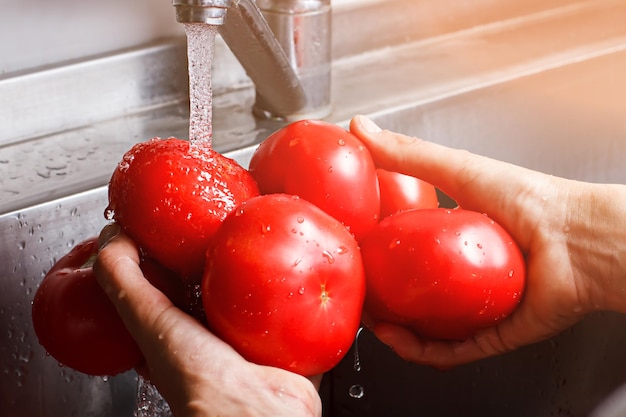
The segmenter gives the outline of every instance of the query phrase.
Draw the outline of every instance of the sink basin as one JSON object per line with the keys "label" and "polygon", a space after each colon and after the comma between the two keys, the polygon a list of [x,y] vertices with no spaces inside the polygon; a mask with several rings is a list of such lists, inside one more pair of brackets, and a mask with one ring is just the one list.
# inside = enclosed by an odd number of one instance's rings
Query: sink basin
{"label": "sink basin", "polygon": [[[528,15],[398,43],[337,56],[333,65],[333,113],[327,120],[346,126],[353,114],[368,114],[382,127],[457,147],[553,174],[586,181],[626,183],[626,112],[623,99],[626,95],[626,6],[620,1],[559,2],[557,9],[535,10]],[[66,122],[73,128],[46,126],[46,133],[36,135],[25,126],[14,140],[5,136],[0,151],[0,165],[9,172],[0,184],[1,277],[0,296],[0,416],[132,416],[135,403],[136,375],[132,372],[106,379],[89,377],[61,367],[39,347],[30,322],[30,303],[40,281],[54,261],[80,240],[96,234],[106,222],[102,213],[106,205],[106,183],[115,163],[132,143],[159,135],[186,136],[187,118],[184,79],[169,80],[162,69],[153,69],[144,85],[159,92],[147,98],[134,87],[124,100],[143,100],[141,109],[95,119],[96,108],[82,124]],[[626,316],[598,312],[555,338],[515,352],[443,372],[403,362],[365,330],[358,341],[362,371],[354,371],[352,353],[326,377],[322,389],[326,416],[437,416],[464,415],[537,417],[554,415],[587,416],[595,406],[626,381]],[[252,118],[253,89],[244,83],[243,88],[219,89],[214,99],[214,132],[216,148],[246,165],[257,144],[282,123]],[[175,39],[145,49],[40,76],[40,87],[54,77],[101,76],[104,67],[116,74],[139,75],[156,62],[184,55],[184,43]],[[364,389],[362,398],[353,398],[348,392],[354,384]],[[17,78],[14,86],[0,84],[0,88],[21,88]]]}
{"label": "sink basin", "polygon": [[[331,416],[409,416],[418,414],[422,416],[477,415],[486,416],[586,416],[612,391],[626,382],[626,316],[608,313],[597,313],[553,339],[504,355],[442,372],[427,367],[407,364],[399,359],[369,333],[363,332],[359,340],[360,372],[354,372],[351,354],[329,376]],[[452,146],[459,147],[553,174],[593,182],[626,183],[626,114],[623,104],[626,82],[626,51],[621,51],[423,104],[391,112],[381,112],[375,119],[382,126]],[[356,384],[364,388],[364,396],[360,399],[350,398],[349,389]]]}

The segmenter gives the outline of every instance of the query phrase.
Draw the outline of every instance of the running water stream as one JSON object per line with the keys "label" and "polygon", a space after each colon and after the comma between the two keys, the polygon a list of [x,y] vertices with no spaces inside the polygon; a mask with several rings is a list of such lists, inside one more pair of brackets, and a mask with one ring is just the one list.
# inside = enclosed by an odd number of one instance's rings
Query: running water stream
{"label": "running water stream", "polygon": [[[211,70],[213,59],[215,35],[217,31],[215,26],[204,24],[184,24],[187,38],[188,68],[189,74],[190,111],[189,126],[189,140],[193,143],[203,143],[212,144],[212,99]],[[134,417],[173,417],[169,406],[155,387],[147,380],[139,376]]]}
{"label": "running water stream", "polygon": [[211,25],[196,23],[184,25],[187,38],[190,104],[189,135],[189,139],[192,143],[197,142],[206,142],[211,146],[212,138],[212,99],[211,70],[213,59],[216,27]]}

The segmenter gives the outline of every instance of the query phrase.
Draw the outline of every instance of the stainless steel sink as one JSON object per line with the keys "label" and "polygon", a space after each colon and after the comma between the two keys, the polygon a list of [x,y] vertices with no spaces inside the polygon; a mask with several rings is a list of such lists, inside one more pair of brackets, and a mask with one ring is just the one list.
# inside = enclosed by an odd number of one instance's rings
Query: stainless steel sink
{"label": "stainless steel sink", "polygon": [[[434,12],[444,7],[409,1],[351,3],[335,11],[335,39],[333,69],[333,112],[328,120],[345,126],[355,113],[368,114],[385,128],[465,149],[557,175],[588,181],[626,183],[626,6],[620,1],[597,0],[586,2],[519,2],[520,11],[498,9],[488,1],[476,3],[492,14],[464,15],[460,8],[450,10],[461,21],[472,15],[478,21],[465,25],[413,27],[406,17],[419,10]],[[0,181],[1,284],[0,288],[0,416],[132,416],[135,403],[136,378],[133,372],[107,379],[87,377],[60,366],[39,347],[30,322],[30,304],[37,285],[55,260],[81,239],[96,234],[105,223],[106,183],[115,163],[131,144],[154,136],[186,136],[187,122],[184,40],[176,39],[131,51],[11,79],[0,79],[0,93],[15,96],[14,110],[0,109],[0,166],[4,172]],[[353,370],[351,354],[325,378],[322,392],[327,416],[447,416],[451,415],[514,416],[584,416],[626,380],[626,316],[600,312],[553,339],[498,357],[443,372],[403,362],[365,331],[358,344],[362,371]],[[214,121],[215,147],[246,165],[257,143],[282,124],[276,121],[261,121],[252,117],[253,89],[221,43],[217,51]],[[389,21],[398,14],[404,35],[392,39],[389,34],[367,41],[386,3]],[[361,399],[349,396],[349,388],[361,384],[365,394]],[[30,108],[26,121],[19,123],[12,119],[17,111]],[[60,93],[89,85],[82,96]],[[58,94],[42,104],[37,100],[55,90]],[[356,26],[354,16],[366,19]],[[349,37],[351,30],[362,38]]]}

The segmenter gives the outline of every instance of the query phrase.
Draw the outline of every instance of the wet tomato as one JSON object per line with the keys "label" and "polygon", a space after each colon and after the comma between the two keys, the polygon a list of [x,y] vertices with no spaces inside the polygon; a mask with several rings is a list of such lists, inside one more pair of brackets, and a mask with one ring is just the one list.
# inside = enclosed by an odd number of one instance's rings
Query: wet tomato
{"label": "wet tomato", "polygon": [[379,182],[381,203],[380,218],[384,218],[396,212],[411,209],[437,208],[439,206],[438,199],[435,187],[428,183],[415,177],[378,168],[377,173]]}
{"label": "wet tomato", "polygon": [[273,194],[251,198],[228,216],[216,234],[207,253],[207,267],[202,284],[202,294],[209,328],[231,345],[248,360],[261,364],[279,367],[307,376],[320,374],[333,368],[348,351],[359,327],[365,288],[363,265],[356,240],[342,224],[312,204],[295,196]]}
{"label": "wet tomato", "polygon": [[374,164],[370,154],[358,138],[339,126],[321,121],[305,120],[292,123],[274,132],[260,145],[253,155],[249,167],[250,172],[257,182],[262,194],[281,193],[297,195],[317,206],[346,225],[358,239],[378,222],[380,209],[379,187]]}
{"label": "wet tomato", "polygon": [[115,308],[97,282],[93,273],[91,263],[98,249],[97,238],[93,237],[79,244],[57,262],[44,278],[34,297],[32,308],[32,318],[35,332],[41,345],[46,349],[48,353],[62,364],[87,374],[105,376],[114,375],[131,369],[142,361],[142,354],[124,325]]}
{"label": "wet tomato", "polygon": [[364,311],[369,321],[399,324],[411,329],[423,337],[436,339],[461,340],[468,338],[479,329],[491,326],[511,313],[519,303],[525,286],[525,261],[520,249],[505,230],[483,214],[463,209],[426,209],[399,212],[384,219],[360,242],[367,280],[367,293]]}
{"label": "wet tomato", "polygon": [[[98,284],[93,273],[92,265],[98,250],[98,237],[92,237],[76,245],[71,251],[56,262],[43,279],[33,300],[32,317],[34,328],[40,343],[50,355],[66,366],[90,375],[110,376],[129,370],[139,364],[144,358],[105,293]],[[204,321],[204,314],[195,292],[195,286],[183,286],[177,276],[152,259],[142,257],[140,264],[143,273],[148,281],[162,292],[178,307],[199,320]]]}
{"label": "wet tomato", "polygon": [[206,248],[210,239],[228,213],[243,201],[258,194],[258,189],[254,180],[245,169],[236,162],[214,151],[209,144],[199,143],[192,144],[188,141],[173,138],[165,139],[155,138],[134,146],[125,154],[112,175],[109,186],[108,218],[114,218],[149,256],[176,273],[187,283],[199,283],[204,266]]}

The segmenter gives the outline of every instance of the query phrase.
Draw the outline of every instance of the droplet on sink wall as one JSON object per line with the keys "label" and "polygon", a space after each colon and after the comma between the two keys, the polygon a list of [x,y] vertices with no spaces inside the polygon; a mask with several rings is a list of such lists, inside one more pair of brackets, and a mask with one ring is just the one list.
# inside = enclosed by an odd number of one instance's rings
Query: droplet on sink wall
{"label": "droplet on sink wall", "polygon": [[361,385],[357,384],[353,384],[349,389],[348,393],[350,397],[356,399],[360,399],[364,397],[365,393],[364,389]]}

